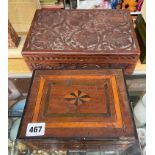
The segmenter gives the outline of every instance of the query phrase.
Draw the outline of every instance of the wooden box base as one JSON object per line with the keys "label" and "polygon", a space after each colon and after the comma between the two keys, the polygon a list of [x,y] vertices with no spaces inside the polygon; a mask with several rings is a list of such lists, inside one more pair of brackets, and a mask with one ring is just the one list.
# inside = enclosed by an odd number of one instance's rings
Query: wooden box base
{"label": "wooden box base", "polygon": [[[133,146],[135,151],[136,149],[137,154],[136,155],[141,155],[139,151],[141,150],[140,149],[139,146],[138,141],[134,141],[130,140],[126,141],[117,140],[108,141],[110,140],[100,141],[82,141],[78,140],[62,141],[53,141],[46,139],[28,140],[20,140],[20,142],[28,146],[29,148],[37,150],[43,150],[60,151],[79,152],[116,152],[120,154],[127,151],[127,150],[132,148]],[[139,154],[137,153],[139,152]],[[132,154],[134,155],[134,153]]]}

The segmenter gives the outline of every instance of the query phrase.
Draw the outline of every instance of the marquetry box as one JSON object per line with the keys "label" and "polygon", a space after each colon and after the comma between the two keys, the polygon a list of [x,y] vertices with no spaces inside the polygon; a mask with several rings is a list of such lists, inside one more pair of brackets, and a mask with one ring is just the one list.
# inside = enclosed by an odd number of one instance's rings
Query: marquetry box
{"label": "marquetry box", "polygon": [[134,70],[137,61],[139,57],[139,48],[136,36],[134,31],[132,19],[129,12],[126,10],[48,10],[44,9],[42,10],[37,10],[33,20],[23,48],[22,54],[31,70],[38,68],[41,69],[88,69],[111,68],[124,68],[126,74],[131,74]]}
{"label": "marquetry box", "polygon": [[[138,141],[132,114],[131,108],[129,104],[123,74],[121,69],[111,70],[103,70],[34,70],[31,88],[28,97],[23,117],[19,128],[18,139],[21,139],[25,143],[35,148],[45,148],[65,150],[65,149],[78,150],[116,150],[122,151],[138,143]],[[28,123],[36,123],[43,122],[45,123],[45,133],[43,136],[31,137],[26,137],[26,131]]]}

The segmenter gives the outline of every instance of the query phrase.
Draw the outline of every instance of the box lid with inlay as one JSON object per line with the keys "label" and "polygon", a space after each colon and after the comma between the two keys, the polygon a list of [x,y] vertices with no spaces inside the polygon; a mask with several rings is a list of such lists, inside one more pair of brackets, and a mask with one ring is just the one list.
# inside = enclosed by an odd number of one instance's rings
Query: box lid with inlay
{"label": "box lid with inlay", "polygon": [[32,83],[24,113],[18,136],[18,138],[30,138],[26,136],[26,131],[28,123],[34,123],[45,122],[45,134],[39,138],[63,138],[68,139],[72,138],[85,139],[89,139],[93,140],[98,139],[111,139],[128,138],[133,139],[136,137],[135,128],[133,121],[133,117],[129,103],[124,80],[123,74],[121,69],[107,69],[103,70],[38,70],[34,71]]}

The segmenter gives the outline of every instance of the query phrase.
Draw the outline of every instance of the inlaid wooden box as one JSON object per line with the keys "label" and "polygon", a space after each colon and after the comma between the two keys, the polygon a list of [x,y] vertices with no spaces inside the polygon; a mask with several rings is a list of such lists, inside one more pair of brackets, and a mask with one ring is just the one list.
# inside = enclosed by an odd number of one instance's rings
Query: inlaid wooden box
{"label": "inlaid wooden box", "polygon": [[29,67],[32,69],[40,68],[38,69],[88,69],[111,68],[124,68],[126,74],[131,74],[134,70],[136,64],[140,54],[137,40],[133,26],[132,18],[127,10],[50,10],[44,9],[42,10],[37,10],[34,17],[33,21],[23,48],[22,54]]}
{"label": "inlaid wooden box", "polygon": [[[17,138],[20,139],[25,143],[35,148],[39,147],[43,148],[58,149],[65,150],[63,149],[80,150],[118,150],[122,151],[138,143],[137,135],[134,123],[131,108],[129,104],[123,74],[121,69],[111,70],[107,69],[103,70],[34,70],[31,88],[28,97],[27,102]],[[36,123],[39,122],[45,122],[45,133],[43,136],[31,137],[26,137],[26,131],[28,123]]]}

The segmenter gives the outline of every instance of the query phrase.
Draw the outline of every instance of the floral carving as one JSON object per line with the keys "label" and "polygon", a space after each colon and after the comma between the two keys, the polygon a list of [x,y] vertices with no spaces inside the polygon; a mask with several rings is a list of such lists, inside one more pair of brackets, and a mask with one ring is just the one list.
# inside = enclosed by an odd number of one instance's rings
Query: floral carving
{"label": "floral carving", "polygon": [[121,10],[92,10],[94,11],[88,10],[61,10],[57,11],[49,10],[42,10],[37,13],[34,21],[32,25],[31,33],[29,35],[27,40],[27,44],[25,50],[81,50],[79,51],[89,50],[89,52],[96,50],[97,51],[101,50],[105,52],[108,50],[114,50],[123,49],[130,50],[135,49],[135,44],[132,33],[130,20],[129,22],[128,17],[128,13]]}

